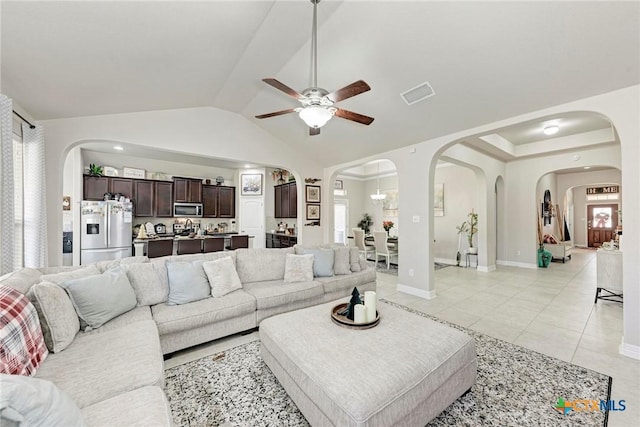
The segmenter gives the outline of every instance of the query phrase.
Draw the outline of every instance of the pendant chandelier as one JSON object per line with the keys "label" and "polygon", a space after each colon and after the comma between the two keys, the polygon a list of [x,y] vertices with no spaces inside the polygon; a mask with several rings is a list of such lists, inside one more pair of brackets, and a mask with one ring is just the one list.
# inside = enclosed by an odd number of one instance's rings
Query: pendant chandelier
{"label": "pendant chandelier", "polygon": [[380,203],[382,201],[386,198],[386,194],[380,192],[379,178],[380,172],[380,161],[378,161],[377,166],[377,184],[376,193],[370,195],[370,197],[374,204]]}

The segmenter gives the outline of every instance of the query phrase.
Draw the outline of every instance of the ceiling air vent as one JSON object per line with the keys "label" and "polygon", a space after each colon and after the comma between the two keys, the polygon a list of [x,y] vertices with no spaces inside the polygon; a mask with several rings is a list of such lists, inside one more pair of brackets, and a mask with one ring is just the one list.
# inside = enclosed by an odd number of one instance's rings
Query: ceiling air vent
{"label": "ceiling air vent", "polygon": [[407,105],[411,105],[435,95],[435,92],[429,83],[430,82],[424,82],[417,86],[402,93],[401,92],[401,96],[407,104]]}

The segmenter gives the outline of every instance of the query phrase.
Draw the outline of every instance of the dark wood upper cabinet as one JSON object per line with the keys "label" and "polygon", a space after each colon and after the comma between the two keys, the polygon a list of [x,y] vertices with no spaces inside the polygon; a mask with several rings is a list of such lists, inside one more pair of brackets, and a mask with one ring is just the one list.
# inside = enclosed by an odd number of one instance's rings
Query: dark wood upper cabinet
{"label": "dark wood upper cabinet", "polygon": [[110,177],[96,177],[84,175],[83,180],[83,200],[103,200],[105,193],[109,192],[110,184]]}
{"label": "dark wood upper cabinet", "polygon": [[173,217],[173,183],[169,182],[163,182],[159,181],[155,183],[155,217]]}
{"label": "dark wood upper cabinet", "polygon": [[133,199],[134,203],[134,211],[136,217],[153,217],[155,213],[155,206],[154,202],[155,198],[155,186],[153,181],[139,180],[132,180],[132,184],[134,188],[134,195]]}
{"label": "dark wood upper cabinet", "polygon": [[220,186],[218,189],[218,218],[235,218],[235,187],[227,187]]}
{"label": "dark wood upper cabinet", "polygon": [[110,177],[110,191],[113,195],[117,193],[127,198],[134,199],[134,180],[127,178],[118,178]]}
{"label": "dark wood upper cabinet", "polygon": [[285,184],[274,186],[274,218],[297,218],[297,186],[295,182],[291,182]]}
{"label": "dark wood upper cabinet", "polygon": [[202,181],[197,179],[174,177],[174,201],[179,203],[183,202],[190,203],[202,203]]}
{"label": "dark wood upper cabinet", "polygon": [[203,217],[218,218],[235,218],[235,187],[205,185],[202,186],[203,202]]}
{"label": "dark wood upper cabinet", "polygon": [[205,185],[202,187],[203,197],[203,217],[214,218],[218,216],[218,190],[216,186]]}

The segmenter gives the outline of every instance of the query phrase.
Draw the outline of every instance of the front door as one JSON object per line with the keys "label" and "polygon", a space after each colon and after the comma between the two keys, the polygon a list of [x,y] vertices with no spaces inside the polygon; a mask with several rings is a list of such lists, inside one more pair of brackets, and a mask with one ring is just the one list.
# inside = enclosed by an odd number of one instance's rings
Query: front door
{"label": "front door", "polygon": [[588,222],[587,226],[588,242],[588,247],[600,247],[605,242],[611,241],[615,236],[615,229],[617,225],[618,215],[618,204],[613,204],[607,205],[599,204],[597,205],[587,205],[587,212]]}

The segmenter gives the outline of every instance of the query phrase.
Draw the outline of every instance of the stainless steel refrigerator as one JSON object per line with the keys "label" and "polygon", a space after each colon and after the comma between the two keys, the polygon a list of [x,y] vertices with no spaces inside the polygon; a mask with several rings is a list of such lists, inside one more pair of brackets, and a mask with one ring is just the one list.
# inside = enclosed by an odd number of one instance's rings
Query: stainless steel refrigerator
{"label": "stainless steel refrigerator", "polygon": [[81,254],[80,264],[84,265],[98,261],[118,259],[132,256],[132,226],[133,214],[132,203],[128,202],[106,201],[81,201],[81,240],[80,244]]}

